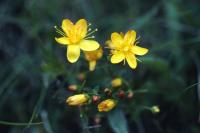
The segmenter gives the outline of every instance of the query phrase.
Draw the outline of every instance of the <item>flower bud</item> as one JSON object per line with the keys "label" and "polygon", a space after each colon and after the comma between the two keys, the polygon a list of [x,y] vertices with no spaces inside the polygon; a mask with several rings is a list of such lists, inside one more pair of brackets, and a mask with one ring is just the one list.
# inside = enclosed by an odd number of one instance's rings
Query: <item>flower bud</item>
{"label": "flower bud", "polygon": [[97,103],[100,99],[100,96],[96,95],[92,96],[92,99],[93,103]]}
{"label": "flower bud", "polygon": [[112,99],[109,99],[105,100],[98,104],[98,111],[101,112],[107,112],[111,110],[116,106],[116,102]]}
{"label": "flower bud", "polygon": [[135,94],[131,91],[129,91],[127,97],[128,99],[132,99],[134,95]]}
{"label": "flower bud", "polygon": [[81,105],[85,104],[88,100],[89,98],[87,94],[76,94],[78,95],[71,96],[67,98],[66,102],[67,104],[72,106]]}
{"label": "flower bud", "polygon": [[112,87],[115,87],[113,88],[118,87],[122,85],[122,79],[120,78],[116,78],[112,80],[111,83]]}
{"label": "flower bud", "polygon": [[111,96],[112,96],[112,92],[109,88],[105,88],[104,91],[106,94],[106,95]]}
{"label": "flower bud", "polygon": [[100,124],[101,120],[102,119],[98,116],[95,116],[94,121],[94,122],[96,125]]}
{"label": "flower bud", "polygon": [[159,113],[160,112],[160,108],[158,106],[155,106],[151,107],[152,114],[153,113]]}
{"label": "flower bud", "polygon": [[120,90],[117,95],[119,98],[123,99],[125,96],[125,92],[122,90]]}
{"label": "flower bud", "polygon": [[79,75],[78,73],[78,80],[82,81],[85,80],[86,76],[84,73],[80,73]]}
{"label": "flower bud", "polygon": [[68,90],[72,91],[76,91],[77,89],[77,85],[69,85],[68,88]]}
{"label": "flower bud", "polygon": [[97,50],[91,51],[87,51],[83,52],[85,53],[85,58],[89,63],[89,69],[90,71],[94,71],[97,63],[97,59],[98,60],[102,57],[103,53],[103,50],[100,46]]}

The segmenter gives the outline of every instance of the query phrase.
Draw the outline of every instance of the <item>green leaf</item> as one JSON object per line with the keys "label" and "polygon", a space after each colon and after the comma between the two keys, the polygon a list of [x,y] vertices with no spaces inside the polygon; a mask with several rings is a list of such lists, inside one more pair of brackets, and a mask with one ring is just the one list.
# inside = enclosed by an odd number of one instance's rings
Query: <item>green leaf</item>
{"label": "green leaf", "polygon": [[158,10],[158,5],[156,6],[142,16],[138,18],[134,24],[131,28],[135,29],[139,29],[145,25],[145,24],[149,24],[149,22],[151,22],[155,16]]}
{"label": "green leaf", "polygon": [[162,73],[167,72],[168,72],[169,68],[169,65],[167,61],[161,58],[152,56],[148,56],[150,57],[146,57],[142,58],[142,63],[144,63],[144,65],[148,65],[148,67],[155,71],[160,72],[164,72]]}
{"label": "green leaf", "polygon": [[108,114],[108,120],[111,127],[115,133],[128,133],[127,121],[124,114],[121,110],[117,109],[116,109],[112,111]]}

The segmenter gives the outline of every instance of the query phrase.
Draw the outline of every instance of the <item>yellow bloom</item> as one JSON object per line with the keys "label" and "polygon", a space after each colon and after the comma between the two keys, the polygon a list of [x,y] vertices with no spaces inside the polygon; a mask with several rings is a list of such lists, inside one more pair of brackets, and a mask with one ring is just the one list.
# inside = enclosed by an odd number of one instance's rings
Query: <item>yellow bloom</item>
{"label": "yellow bloom", "polygon": [[112,99],[109,99],[105,100],[98,104],[98,111],[101,112],[107,112],[111,110],[116,106],[116,102]]}
{"label": "yellow bloom", "polygon": [[148,51],[148,49],[140,47],[136,45],[138,43],[136,37],[136,32],[134,30],[130,30],[124,35],[123,33],[119,33],[121,34],[115,32],[111,34],[111,40],[110,40],[106,42],[108,46],[111,50],[111,55],[112,53],[111,59],[111,63],[115,64],[118,63],[119,63],[124,60],[125,63],[125,59],[126,60],[131,68],[134,69],[138,66],[137,65],[136,59],[137,59],[135,55],[145,55]]}
{"label": "yellow bloom", "polygon": [[116,78],[112,80],[111,83],[112,87],[118,87],[122,85],[122,79],[120,78]]}
{"label": "yellow bloom", "polygon": [[96,65],[96,61],[102,57],[103,53],[103,51],[101,47],[100,46],[97,50],[93,51],[84,52],[85,54],[85,58],[89,63],[89,70],[92,71],[94,70]]}
{"label": "yellow bloom", "polygon": [[85,94],[76,94],[78,95],[71,96],[67,98],[66,103],[69,103],[67,104],[73,106],[76,105],[80,105],[85,104],[88,100],[88,96]]}
{"label": "yellow bloom", "polygon": [[85,19],[81,19],[79,20],[74,24],[68,19],[64,19],[62,22],[61,30],[57,27],[55,25],[56,31],[63,37],[55,38],[55,40],[59,43],[67,46],[67,51],[66,55],[69,62],[73,63],[77,61],[80,55],[80,49],[84,51],[93,51],[99,48],[99,43],[93,40],[88,40],[95,37],[94,36],[88,37],[96,31],[98,30],[96,29],[89,33],[87,32],[92,30],[89,28],[88,30],[88,25],[86,20]]}

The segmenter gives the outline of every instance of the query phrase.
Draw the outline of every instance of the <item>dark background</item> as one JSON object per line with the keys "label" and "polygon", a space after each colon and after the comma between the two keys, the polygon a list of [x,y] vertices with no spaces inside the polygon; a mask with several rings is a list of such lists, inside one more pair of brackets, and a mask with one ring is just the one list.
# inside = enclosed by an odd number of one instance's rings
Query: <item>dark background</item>
{"label": "dark background", "polygon": [[[81,84],[77,79],[77,75],[81,72],[85,72],[87,76],[86,86],[95,87],[97,84],[104,87],[109,83],[111,79],[117,76],[121,76],[129,83],[133,90],[140,90],[147,89],[147,92],[135,94],[132,101],[123,101],[116,107],[122,109],[122,118],[125,114],[125,120],[118,120],[121,126],[126,125],[126,121],[129,132],[138,133],[200,133],[199,121],[200,123],[199,111],[200,85],[197,84],[200,82],[200,18],[200,0],[89,0],[1,0],[0,3],[0,133],[16,133],[20,132],[41,133],[75,133],[84,131],[83,123],[79,116],[78,108],[68,107],[65,103],[66,97],[71,94],[66,88],[70,84]],[[149,49],[147,56],[142,57],[137,69],[132,71],[128,66],[118,65],[111,65],[106,58],[108,54],[98,63],[96,71],[93,73],[88,72],[87,64],[84,60],[82,56],[78,63],[72,64],[68,63],[65,56],[66,48],[57,44],[53,38],[58,35],[55,32],[54,25],[60,25],[63,18],[68,18],[74,21],[74,22],[81,18],[85,18],[92,23],[93,28],[98,28],[99,30],[96,34],[96,39],[103,45],[109,39],[112,32],[125,32],[129,29],[136,29],[138,36],[141,36],[140,45]],[[94,105],[92,109],[86,113],[89,118],[89,125],[95,125],[94,120],[97,116],[101,118],[101,127],[89,130],[92,132],[113,132],[117,130],[107,119],[108,114],[99,114]],[[141,110],[140,106],[152,106],[157,104],[160,108],[161,112],[157,114],[153,114],[148,110]],[[30,122],[44,122],[44,124],[35,126],[17,126],[16,124]],[[106,69],[110,69],[112,74],[106,74]],[[5,123],[5,121],[14,123]]]}

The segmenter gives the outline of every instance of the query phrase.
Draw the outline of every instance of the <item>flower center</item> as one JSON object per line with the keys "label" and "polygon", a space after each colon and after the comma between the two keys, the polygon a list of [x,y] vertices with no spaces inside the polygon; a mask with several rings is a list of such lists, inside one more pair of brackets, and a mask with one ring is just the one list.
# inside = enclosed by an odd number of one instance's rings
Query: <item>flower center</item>
{"label": "flower center", "polygon": [[126,45],[123,49],[124,52],[128,52],[129,51],[129,47],[127,46]]}
{"label": "flower center", "polygon": [[[63,30],[56,26],[53,27],[56,29],[56,32],[64,37],[65,37],[69,38],[70,44],[75,44],[79,43],[83,38],[85,40],[90,39],[94,39],[95,37],[95,36],[91,34],[93,34],[97,31],[99,30],[97,28],[93,30],[90,28],[87,30],[87,34],[84,36],[80,35],[80,32],[75,29],[72,29],[70,33],[69,34],[68,36]],[[91,23],[89,23],[88,26],[89,28],[91,25]]]}
{"label": "flower center", "polygon": [[74,35],[68,36],[71,43],[74,44],[78,43],[81,39],[82,38],[79,38],[76,34]]}

